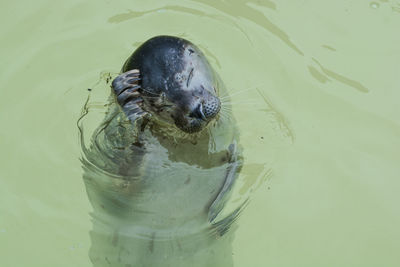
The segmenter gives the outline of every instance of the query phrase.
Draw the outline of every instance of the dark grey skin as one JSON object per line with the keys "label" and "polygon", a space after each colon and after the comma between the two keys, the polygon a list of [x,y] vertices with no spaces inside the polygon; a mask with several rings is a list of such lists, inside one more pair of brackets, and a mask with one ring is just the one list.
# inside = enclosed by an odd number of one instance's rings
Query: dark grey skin
{"label": "dark grey skin", "polygon": [[242,159],[238,139],[239,135],[231,114],[225,114],[226,120],[221,120],[221,102],[218,95],[225,92],[223,85],[200,50],[190,42],[180,38],[168,36],[158,36],[147,41],[132,54],[123,66],[122,73],[113,81],[111,102],[105,119],[93,135],[91,147],[84,149],[84,179],[88,194],[94,210],[93,229],[91,233],[92,246],[89,254],[94,266],[226,266],[232,266],[231,236],[229,229],[241,207],[223,216],[218,216],[225,205],[242,165]]}

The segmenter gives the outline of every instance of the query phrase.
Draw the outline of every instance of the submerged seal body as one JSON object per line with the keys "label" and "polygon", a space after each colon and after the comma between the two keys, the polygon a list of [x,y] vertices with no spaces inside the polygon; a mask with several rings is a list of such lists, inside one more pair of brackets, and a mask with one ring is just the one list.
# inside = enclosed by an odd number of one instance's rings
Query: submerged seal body
{"label": "submerged seal body", "polygon": [[183,39],[169,36],[157,36],[145,42],[126,61],[119,76],[113,80],[109,109],[103,122],[94,133],[90,147],[84,150],[84,179],[88,195],[94,209],[92,239],[90,257],[96,266],[111,263],[117,266],[177,266],[232,266],[230,236],[226,234],[239,209],[219,219],[218,215],[224,206],[242,165],[241,153],[238,144],[238,132],[231,114],[222,114],[219,96],[225,89],[203,54],[195,45]]}

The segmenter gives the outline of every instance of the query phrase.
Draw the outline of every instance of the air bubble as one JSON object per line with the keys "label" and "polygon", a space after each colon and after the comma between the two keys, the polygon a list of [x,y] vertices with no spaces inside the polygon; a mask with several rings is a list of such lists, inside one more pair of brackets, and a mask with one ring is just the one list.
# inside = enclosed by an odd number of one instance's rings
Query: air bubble
{"label": "air bubble", "polygon": [[371,2],[370,5],[370,7],[374,9],[378,9],[380,5],[378,4],[380,3],[375,2]]}

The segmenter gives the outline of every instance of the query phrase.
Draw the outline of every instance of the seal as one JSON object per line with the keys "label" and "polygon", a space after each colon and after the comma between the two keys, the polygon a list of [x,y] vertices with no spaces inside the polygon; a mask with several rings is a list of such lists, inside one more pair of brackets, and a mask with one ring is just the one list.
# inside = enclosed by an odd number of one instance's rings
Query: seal
{"label": "seal", "polygon": [[196,262],[198,266],[232,266],[230,227],[243,206],[238,207],[228,214],[219,216],[228,199],[243,162],[239,142],[239,134],[234,119],[223,106],[219,94],[227,95],[225,87],[198,47],[185,39],[169,36],[157,36],[145,42],[126,60],[121,73],[113,80],[110,99],[105,119],[93,134],[89,148],[83,146],[83,175],[89,199],[94,209],[93,216],[92,245],[89,255],[94,265],[110,264],[126,266],[189,266]]}
{"label": "seal", "polygon": [[113,81],[112,86],[117,97],[118,102],[132,122],[147,112],[168,124],[172,123],[181,130],[187,133],[199,132],[207,126],[211,120],[215,118],[220,110],[221,104],[217,95],[216,78],[209,64],[199,49],[188,41],[179,38],[167,36],[159,36],[149,40],[137,49],[126,62],[123,68],[123,74],[119,76]]}

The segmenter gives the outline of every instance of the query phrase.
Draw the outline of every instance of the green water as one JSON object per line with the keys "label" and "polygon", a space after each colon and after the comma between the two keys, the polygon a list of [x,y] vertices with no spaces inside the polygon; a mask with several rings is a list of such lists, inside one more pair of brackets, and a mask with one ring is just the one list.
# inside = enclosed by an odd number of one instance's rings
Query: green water
{"label": "green water", "polygon": [[241,143],[244,148],[245,165],[232,197],[232,203],[250,195],[250,203],[240,216],[232,244],[234,266],[400,266],[400,232],[400,164],[399,76],[400,72],[400,1],[383,0],[377,1],[278,1],[58,1],[16,1],[2,0],[0,11],[0,93],[0,266],[91,266],[88,254],[91,243],[89,232],[92,227],[90,215],[91,208],[82,178],[81,155],[76,124],[88,94],[87,88],[94,86],[103,72],[117,73],[127,56],[143,41],[158,34],[176,35],[189,39],[203,50],[231,93],[233,108],[241,133]]}

